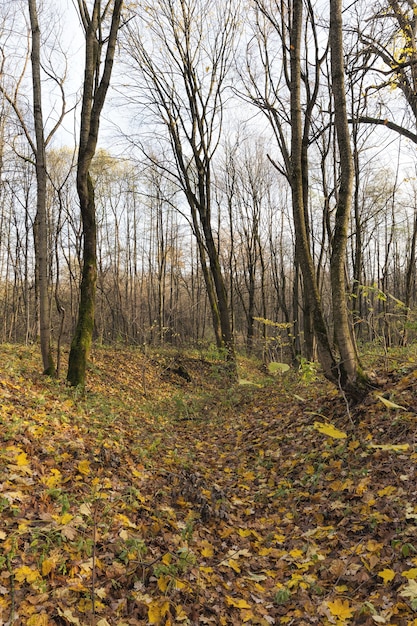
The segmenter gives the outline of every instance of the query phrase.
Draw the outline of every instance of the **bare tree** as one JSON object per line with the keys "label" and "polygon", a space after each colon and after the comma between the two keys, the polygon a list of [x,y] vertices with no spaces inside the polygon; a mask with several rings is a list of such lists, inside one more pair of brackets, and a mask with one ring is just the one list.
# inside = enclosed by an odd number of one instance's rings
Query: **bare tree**
{"label": "bare tree", "polygon": [[361,368],[352,335],[346,297],[345,267],[348,230],[352,201],[354,171],[347,112],[345,91],[342,16],[342,0],[330,0],[330,39],[332,88],[334,101],[334,117],[340,164],[340,180],[339,184],[330,264],[334,331],[335,337],[341,360],[339,365],[340,381],[342,387],[354,394],[360,392],[360,389],[366,387],[366,378]]}
{"label": "bare tree", "polygon": [[[270,156],[271,160],[280,174],[287,178],[295,200],[294,192],[302,194],[300,198],[303,207],[300,216],[305,224],[296,232],[295,251],[295,263],[300,264],[306,261],[303,246],[311,256],[312,231],[308,208],[310,185],[309,150],[311,146],[315,123],[314,112],[318,105],[321,69],[328,53],[320,47],[315,17],[311,1],[295,2],[283,0],[253,0],[254,14],[253,18],[254,34],[247,47],[247,66],[243,76],[246,92],[245,97],[265,115],[273,132],[280,154],[277,158]],[[312,360],[315,353],[313,339],[314,312],[310,286],[303,277],[303,311],[304,355]],[[299,48],[296,57],[291,38],[296,37]],[[299,160],[299,171],[294,168],[293,156]],[[300,333],[297,307],[296,325],[295,332]],[[298,293],[298,283],[293,290]],[[302,185],[296,192],[298,182]],[[314,275],[315,269],[312,265],[311,270]],[[294,274],[298,280],[299,271]]]}
{"label": "bare tree", "polygon": [[[97,236],[94,191],[90,173],[91,163],[96,150],[101,115],[109,86],[112,72],[120,23],[123,0],[115,0],[106,4],[102,11],[100,0],[95,0],[90,14],[85,0],[78,0],[79,13],[85,34],[85,63],[77,171],[77,185],[83,228],[83,266],[78,320],[70,351],[67,379],[72,386],[84,386],[87,360],[91,346],[94,324],[95,298],[97,275],[97,259],[96,240]],[[110,28],[105,34],[106,20],[110,20]]]}
{"label": "bare tree", "polygon": [[[345,290],[345,260],[348,222],[350,213],[353,173],[343,82],[344,72],[340,4],[332,2],[330,6],[330,38],[332,58],[332,90],[336,95],[334,105],[336,127],[341,165],[341,182],[334,226],[328,228],[331,248],[331,260],[333,323],[336,333],[337,355],[329,334],[318,282],[318,273],[313,252],[312,224],[309,213],[309,153],[314,137],[321,136],[323,129],[319,124],[321,117],[315,111],[319,112],[320,74],[327,52],[320,43],[312,3],[308,0],[293,0],[289,2],[269,0],[254,0],[257,19],[256,44],[263,73],[260,81],[249,60],[248,67],[251,88],[249,96],[254,104],[264,112],[271,124],[281,152],[282,163],[274,162],[277,169],[286,176],[290,185],[296,246],[296,256],[302,272],[306,311],[311,313],[319,360],[327,377],[353,395],[362,382],[359,378],[360,370],[350,332]],[[280,73],[273,61],[274,51],[271,46],[271,32],[281,46],[282,69]],[[281,86],[285,86],[289,103],[283,99]],[[311,45],[306,45],[310,37]]]}
{"label": "bare tree", "polygon": [[137,18],[137,22],[129,24],[126,48],[140,75],[140,98],[147,109],[152,111],[154,124],[163,126],[165,134],[159,141],[169,140],[170,152],[164,163],[157,163],[166,175],[182,189],[191,213],[191,223],[196,240],[211,309],[214,330],[218,346],[225,348],[229,360],[234,361],[234,346],[227,292],[212,223],[212,164],[221,134],[226,79],[230,67],[237,24],[236,2],[214,3],[205,0],[158,0]]}
{"label": "bare tree", "polygon": [[[35,248],[37,284],[39,296],[39,312],[40,342],[44,374],[55,375],[55,366],[51,347],[50,280],[48,260],[49,253],[48,244],[48,223],[46,205],[47,173],[46,160],[46,148],[63,121],[66,111],[66,102],[64,88],[66,73],[65,64],[60,76],[54,68],[52,58],[48,58],[47,63],[41,62],[41,33],[36,0],[28,0],[29,16],[31,36],[28,40],[28,52],[22,63],[20,75],[14,77],[14,85],[0,80],[0,91],[13,111],[27,141],[32,154],[28,156],[20,155],[35,165],[37,186],[36,213],[33,227]],[[54,112],[54,122],[48,133],[45,134],[42,98],[42,74],[53,82],[59,89],[61,104],[59,110]],[[26,110],[25,99],[20,94],[27,67],[29,47],[32,73],[32,112],[34,124],[34,138]],[[4,47],[2,53],[2,71],[6,61]]]}
{"label": "bare tree", "polygon": [[51,332],[48,269],[48,227],[46,209],[46,198],[47,180],[46,157],[42,103],[41,72],[41,59],[40,55],[41,39],[36,0],[28,0],[32,38],[31,60],[32,68],[33,102],[33,112],[35,129],[36,147],[34,151],[35,159],[37,186],[37,208],[35,221],[34,236],[37,264],[37,270],[39,290],[40,324],[40,340],[44,371],[44,374],[55,375],[55,367],[51,347]]}

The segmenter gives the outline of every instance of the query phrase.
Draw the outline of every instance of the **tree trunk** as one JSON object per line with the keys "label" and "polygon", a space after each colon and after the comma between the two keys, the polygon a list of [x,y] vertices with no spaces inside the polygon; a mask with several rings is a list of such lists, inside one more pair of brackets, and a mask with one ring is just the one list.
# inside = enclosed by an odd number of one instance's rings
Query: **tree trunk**
{"label": "tree trunk", "polygon": [[[82,0],[78,0],[80,16],[84,26],[86,44],[82,110],[81,115],[80,140],[77,168],[77,190],[79,198],[84,240],[83,257],[83,266],[78,320],[70,351],[67,379],[71,385],[84,387],[87,362],[91,345],[94,325],[96,282],[97,281],[96,216],[93,185],[90,174],[90,166],[96,150],[101,113],[109,85],[112,71],[123,0],[115,0],[111,20],[110,32],[107,39],[103,39],[102,26],[107,15],[106,11],[100,16],[100,0],[95,0],[90,18]],[[107,48],[102,73],[100,77],[101,52],[105,41],[107,41]]]}
{"label": "tree trunk", "polygon": [[216,295],[216,303],[218,311],[221,331],[221,342],[226,351],[226,359],[232,363],[235,362],[234,338],[233,338],[226,286],[222,272],[218,252],[213,237],[211,226],[206,220],[205,214],[202,220],[207,253],[209,260],[211,276],[212,276]]}
{"label": "tree trunk", "polygon": [[51,376],[55,375],[55,366],[52,354],[51,343],[51,330],[48,270],[48,228],[46,206],[46,194],[47,180],[45,144],[42,109],[40,43],[40,30],[38,20],[36,0],[29,0],[29,9],[32,38],[31,63],[32,67],[33,102],[33,108],[36,143],[35,157],[37,189],[37,202],[34,229],[35,252],[39,293],[40,342],[44,373]]}
{"label": "tree trunk", "polygon": [[346,106],[344,72],[342,20],[342,0],[330,0],[330,41],[332,85],[334,101],[336,135],[339,150],[340,168],[340,182],[338,192],[334,232],[330,265],[333,312],[334,332],[340,355],[340,383],[343,388],[353,390],[362,385],[365,379],[360,367],[352,337],[346,297],[345,265],[348,229],[352,198],[354,171]]}
{"label": "tree trunk", "polygon": [[291,127],[291,181],[292,202],[296,239],[296,253],[302,274],[304,290],[307,296],[311,312],[315,336],[316,336],[319,361],[323,368],[324,373],[330,380],[334,380],[337,369],[335,359],[329,341],[326,325],[323,317],[320,297],[307,233],[305,211],[305,197],[303,179],[303,141],[301,99],[301,67],[300,56],[303,15],[303,0],[294,0],[293,6],[292,23],[290,42],[291,90],[290,103]]}
{"label": "tree trunk", "polygon": [[90,351],[94,326],[95,310],[95,299],[97,275],[96,230],[94,190],[90,175],[85,176],[82,174],[77,177],[77,190],[79,195],[84,237],[83,256],[83,264],[80,297],[78,320],[70,351],[67,378],[68,382],[74,386],[85,386],[86,366]]}

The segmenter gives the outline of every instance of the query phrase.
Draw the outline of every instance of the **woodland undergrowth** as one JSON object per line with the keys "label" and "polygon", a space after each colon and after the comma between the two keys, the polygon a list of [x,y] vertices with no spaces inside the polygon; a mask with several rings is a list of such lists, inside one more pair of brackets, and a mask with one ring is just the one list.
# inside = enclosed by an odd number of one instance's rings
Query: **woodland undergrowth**
{"label": "woodland undergrowth", "polygon": [[417,626],[417,370],[416,351],[385,355],[380,365],[375,356],[368,359],[379,375],[379,387],[360,404],[349,409],[342,395],[308,365],[271,376],[255,360],[239,360],[240,385],[231,383],[221,361],[202,353],[148,352],[124,348],[95,348],[88,374],[88,387],[83,393],[39,374],[38,347],[0,346],[0,625],[55,626],[198,625],[345,624]]}

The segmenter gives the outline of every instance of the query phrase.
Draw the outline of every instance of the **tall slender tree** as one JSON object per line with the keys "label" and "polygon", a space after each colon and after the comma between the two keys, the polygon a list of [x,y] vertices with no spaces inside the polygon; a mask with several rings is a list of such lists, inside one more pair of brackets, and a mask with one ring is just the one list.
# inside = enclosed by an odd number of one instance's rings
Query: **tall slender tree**
{"label": "tall slender tree", "polygon": [[334,105],[334,118],[339,156],[340,180],[338,191],[334,231],[332,239],[332,247],[330,264],[334,331],[336,341],[340,356],[339,372],[341,385],[354,393],[359,392],[361,387],[366,388],[366,378],[363,374],[353,340],[347,304],[345,273],[346,253],[349,221],[351,210],[353,189],[354,171],[346,102],[344,72],[343,32],[342,23],[342,0],[330,0],[330,29],[331,77]]}
{"label": "tall slender tree", "polygon": [[37,4],[36,0],[28,0],[32,38],[31,58],[33,95],[33,112],[35,132],[35,147],[34,151],[37,187],[36,214],[34,228],[34,237],[37,265],[37,276],[39,291],[39,300],[40,340],[44,374],[55,375],[55,366],[51,346],[51,328],[48,268],[48,221],[46,207],[47,180],[46,157],[42,101],[41,74],[41,60],[40,56],[41,44],[41,36],[38,18]]}
{"label": "tall slender tree", "polygon": [[[114,61],[118,33],[120,25],[123,0],[105,3],[103,10],[100,0],[95,0],[90,14],[85,0],[78,0],[78,8],[85,35],[85,63],[77,170],[77,186],[83,229],[83,264],[80,299],[77,325],[71,345],[67,376],[68,382],[73,386],[85,386],[86,366],[91,346],[94,324],[96,283],[97,279],[97,252],[96,248],[97,234],[94,188],[90,173],[91,163],[96,150],[101,116],[110,82]],[[110,20],[109,32],[105,34],[106,20]]]}
{"label": "tall slender tree", "polygon": [[[57,30],[55,40],[52,45],[51,54],[41,62],[42,45],[46,48],[47,41],[42,42],[37,0],[29,0],[20,4],[28,6],[30,31],[27,35],[22,35],[28,43],[27,53],[19,59],[17,66],[21,68],[17,73],[4,71],[6,67],[7,52],[10,36],[6,39],[1,51],[0,90],[21,129],[29,147],[29,152],[24,148],[18,148],[18,143],[14,141],[13,146],[20,158],[33,164],[36,172],[37,195],[36,200],[36,213],[33,226],[35,248],[37,296],[39,303],[39,324],[41,351],[44,373],[52,375],[56,372],[51,346],[51,317],[50,313],[51,285],[48,258],[50,251],[48,245],[49,228],[46,204],[47,175],[46,152],[48,145],[63,121],[66,111],[66,101],[64,88],[66,76],[66,66],[57,69],[60,62],[54,54],[58,48],[58,55],[63,51],[56,44],[58,37]],[[42,97],[42,79],[46,77],[53,82],[60,92],[58,110],[53,103],[46,117],[54,121],[46,133]],[[34,125],[34,134],[26,112],[27,101],[23,91],[26,72],[29,65],[29,56],[32,73],[32,113]],[[15,19],[16,15],[11,11],[10,19]]]}
{"label": "tall slender tree", "polygon": [[224,94],[228,72],[231,66],[234,40],[237,27],[236,2],[214,3],[204,0],[157,0],[148,11],[138,16],[138,21],[129,24],[126,46],[140,77],[140,98],[153,113],[156,124],[164,127],[164,143],[168,138],[169,154],[164,162],[155,163],[183,191],[190,210],[191,222],[197,245],[212,315],[213,327],[218,347],[225,347],[228,360],[235,362],[234,343],[227,292],[213,225],[212,192],[212,176],[213,158],[219,144],[224,110]]}

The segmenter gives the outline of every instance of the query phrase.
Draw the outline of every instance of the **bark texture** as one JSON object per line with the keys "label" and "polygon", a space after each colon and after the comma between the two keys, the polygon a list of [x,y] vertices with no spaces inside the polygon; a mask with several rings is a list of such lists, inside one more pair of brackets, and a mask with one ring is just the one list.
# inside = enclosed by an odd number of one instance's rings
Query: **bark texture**
{"label": "bark texture", "polygon": [[51,346],[51,329],[48,269],[48,222],[46,206],[46,199],[47,177],[45,144],[42,105],[41,72],[40,45],[40,31],[36,0],[29,0],[29,11],[32,36],[31,62],[32,68],[33,108],[35,135],[36,139],[35,158],[37,189],[37,201],[34,231],[37,282],[38,286],[39,300],[40,343],[44,374],[53,376],[55,372],[55,366]]}
{"label": "bark texture", "polygon": [[[85,31],[85,65],[78,160],[77,165],[77,186],[83,230],[83,265],[78,320],[70,351],[67,379],[71,386],[85,386],[86,368],[92,341],[94,325],[97,272],[97,252],[96,248],[97,234],[94,189],[90,174],[91,163],[96,150],[101,115],[110,81],[112,71],[123,0],[115,0],[112,13],[110,30],[107,40],[103,39],[102,27],[105,14],[100,12],[100,0],[95,0],[91,15],[89,15],[84,0],[78,0],[79,12]],[[104,62],[101,57],[105,42],[107,44]],[[100,68],[103,63],[102,74]]]}

